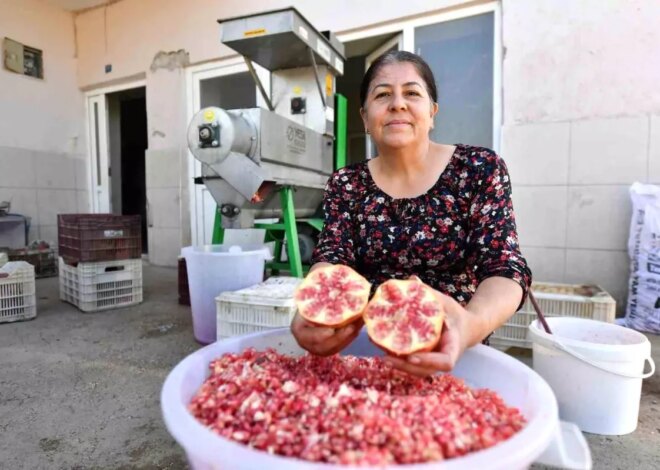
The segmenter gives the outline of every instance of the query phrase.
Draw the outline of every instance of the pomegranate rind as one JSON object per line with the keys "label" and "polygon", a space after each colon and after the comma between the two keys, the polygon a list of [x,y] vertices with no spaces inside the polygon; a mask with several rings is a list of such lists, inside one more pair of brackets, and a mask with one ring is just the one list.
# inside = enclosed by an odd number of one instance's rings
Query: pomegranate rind
{"label": "pomegranate rind", "polygon": [[434,290],[430,287],[418,280],[389,280],[379,286],[364,312],[363,316],[369,337],[373,343],[388,353],[397,356],[405,356],[418,352],[431,351],[436,347],[440,339],[445,316],[444,310]]}
{"label": "pomegranate rind", "polygon": [[316,269],[309,274],[298,287],[293,295],[299,314],[308,321],[314,324],[322,326],[341,327],[353,322],[361,316],[367,305],[371,288],[370,282],[347,265],[332,265]]}

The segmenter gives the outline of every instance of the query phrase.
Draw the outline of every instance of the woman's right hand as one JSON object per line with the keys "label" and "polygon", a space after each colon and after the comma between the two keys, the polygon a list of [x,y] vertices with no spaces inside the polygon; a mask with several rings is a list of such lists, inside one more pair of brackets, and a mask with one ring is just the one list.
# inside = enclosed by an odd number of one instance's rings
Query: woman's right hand
{"label": "woman's right hand", "polygon": [[315,325],[296,313],[291,324],[291,331],[296,340],[301,347],[311,353],[320,356],[328,356],[339,352],[351,343],[358,335],[364,323],[361,318],[350,324],[339,328],[335,328]]}

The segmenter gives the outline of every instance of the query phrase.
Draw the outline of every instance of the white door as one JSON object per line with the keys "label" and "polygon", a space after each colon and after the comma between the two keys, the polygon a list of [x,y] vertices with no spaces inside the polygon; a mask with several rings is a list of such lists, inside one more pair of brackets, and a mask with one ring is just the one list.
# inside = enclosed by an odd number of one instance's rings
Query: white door
{"label": "white door", "polygon": [[[372,62],[381,55],[389,51],[403,50],[403,34],[400,33],[381,45],[365,57],[365,72],[368,70]],[[376,156],[376,149],[371,138],[367,135],[365,139],[366,145],[366,150],[365,154],[368,160]]]}
{"label": "white door", "polygon": [[97,213],[107,213],[111,212],[110,196],[110,177],[108,159],[107,104],[105,94],[102,94],[88,97],[88,121],[90,166],[91,170],[92,206],[92,212]]}
{"label": "white door", "polygon": [[[224,61],[222,64],[206,65],[201,69],[194,69],[189,72],[191,106],[189,105],[189,123],[194,114],[204,107],[215,106],[226,109],[252,108],[257,106],[266,107],[264,102],[243,60]],[[201,175],[201,164],[189,151],[189,165],[191,204],[191,232],[193,244],[200,245],[211,244],[217,204],[205,186],[193,184],[193,178]],[[255,69],[267,93],[270,93],[270,73],[254,63]]]}

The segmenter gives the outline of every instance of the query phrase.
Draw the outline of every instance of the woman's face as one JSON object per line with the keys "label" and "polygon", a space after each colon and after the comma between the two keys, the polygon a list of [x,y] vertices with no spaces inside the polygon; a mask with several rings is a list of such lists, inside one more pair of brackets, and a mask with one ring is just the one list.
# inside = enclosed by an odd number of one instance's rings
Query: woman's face
{"label": "woman's face", "polygon": [[421,139],[428,139],[428,134],[433,125],[433,118],[437,112],[439,106],[432,101],[427,91],[424,81],[413,64],[406,62],[385,65],[376,74],[370,83],[364,107],[360,110],[365,128],[370,134],[379,148],[389,147],[394,148],[400,148],[419,143]]}

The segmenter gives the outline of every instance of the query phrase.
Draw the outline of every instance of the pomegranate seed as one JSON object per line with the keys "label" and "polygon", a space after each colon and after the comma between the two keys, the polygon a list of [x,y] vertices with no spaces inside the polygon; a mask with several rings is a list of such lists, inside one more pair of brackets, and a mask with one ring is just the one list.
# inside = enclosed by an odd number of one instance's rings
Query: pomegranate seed
{"label": "pomegranate seed", "polygon": [[448,459],[493,446],[517,433],[526,423],[519,410],[507,406],[495,392],[488,390],[472,390],[461,380],[448,374],[423,378],[415,377],[393,369],[379,358],[362,358],[351,356],[316,357],[311,355],[295,357],[282,355],[271,349],[261,352],[249,349],[240,354],[226,354],[210,363],[211,374],[189,404],[190,412],[202,423],[221,436],[265,452],[312,461],[351,465],[366,465],[411,464]]}

